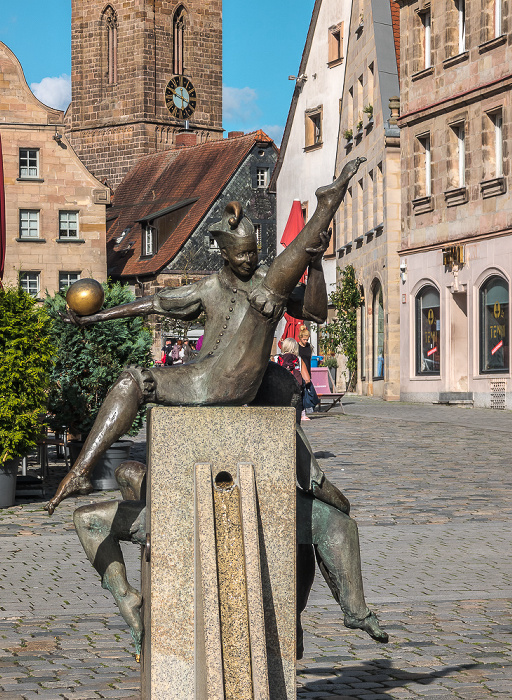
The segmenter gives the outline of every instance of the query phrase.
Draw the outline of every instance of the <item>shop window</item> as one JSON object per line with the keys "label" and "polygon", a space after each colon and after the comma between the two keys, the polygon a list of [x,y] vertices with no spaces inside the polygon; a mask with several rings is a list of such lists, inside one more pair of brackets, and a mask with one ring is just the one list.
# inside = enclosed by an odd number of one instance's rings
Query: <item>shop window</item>
{"label": "shop window", "polygon": [[59,292],[65,292],[69,286],[80,279],[80,272],[59,272]]}
{"label": "shop window", "polygon": [[320,147],[322,144],[322,108],[320,107],[316,109],[306,112],[305,117],[305,139],[306,149],[310,149]]}
{"label": "shop window", "polygon": [[440,298],[439,291],[431,285],[422,288],[416,297],[416,375],[440,375]]}
{"label": "shop window", "polygon": [[39,149],[33,149],[21,148],[19,151],[19,177],[25,179],[39,178]]}
{"label": "shop window", "polygon": [[328,41],[328,65],[336,65],[342,62],[343,58],[343,22],[335,26],[329,28]]}
{"label": "shop window", "polygon": [[23,290],[29,294],[34,297],[38,297],[40,290],[40,272],[19,272],[19,282],[20,286]]}
{"label": "shop window", "polygon": [[489,278],[480,289],[480,374],[508,372],[510,367],[509,360],[510,351],[509,346],[509,286],[506,280],[496,275]]}
{"label": "shop window", "polygon": [[22,239],[39,239],[39,210],[20,210],[19,215],[20,216],[19,223],[19,237]]}
{"label": "shop window", "polygon": [[59,214],[59,239],[62,240],[78,239],[78,212],[60,211]]}
{"label": "shop window", "polygon": [[374,291],[373,300],[373,376],[374,380],[384,378],[384,312],[382,287],[378,283]]}

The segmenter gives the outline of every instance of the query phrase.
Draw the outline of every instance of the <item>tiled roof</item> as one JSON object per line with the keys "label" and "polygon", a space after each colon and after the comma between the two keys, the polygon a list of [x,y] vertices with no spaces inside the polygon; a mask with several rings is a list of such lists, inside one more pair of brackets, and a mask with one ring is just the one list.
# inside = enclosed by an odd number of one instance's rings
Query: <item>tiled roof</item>
{"label": "tiled roof", "polygon": [[[243,136],[208,142],[195,146],[179,148],[146,156],[130,171],[116,189],[112,207],[107,213],[108,232],[107,237],[108,273],[116,277],[155,274],[170,263],[196,228],[255,144],[259,142],[272,143],[272,139],[261,130]],[[141,258],[143,219],[154,213],[161,213],[178,204],[191,206],[188,212],[155,255],[149,258]]]}
{"label": "tiled roof", "polygon": [[391,11],[395,49],[397,63],[398,77],[400,77],[400,8],[397,0],[390,0]]}

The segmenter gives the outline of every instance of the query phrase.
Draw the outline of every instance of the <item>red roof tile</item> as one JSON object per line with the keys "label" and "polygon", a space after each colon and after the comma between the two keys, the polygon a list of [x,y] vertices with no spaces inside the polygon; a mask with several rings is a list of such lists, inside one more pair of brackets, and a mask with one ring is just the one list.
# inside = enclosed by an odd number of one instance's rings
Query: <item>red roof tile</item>
{"label": "red roof tile", "polygon": [[[107,213],[107,223],[111,222],[107,234],[107,249],[109,273],[116,277],[155,274],[170,263],[199,224],[254,145],[259,142],[272,143],[272,139],[261,130],[243,136],[215,141],[153,154],[142,158],[126,176],[116,190],[111,209]],[[140,219],[192,198],[196,199],[187,213],[158,252],[150,258],[141,258],[142,230]],[[129,226],[130,230],[120,242],[116,242]]]}
{"label": "red roof tile", "polygon": [[400,80],[400,8],[397,0],[390,0],[393,30],[394,39],[398,73],[398,77]]}

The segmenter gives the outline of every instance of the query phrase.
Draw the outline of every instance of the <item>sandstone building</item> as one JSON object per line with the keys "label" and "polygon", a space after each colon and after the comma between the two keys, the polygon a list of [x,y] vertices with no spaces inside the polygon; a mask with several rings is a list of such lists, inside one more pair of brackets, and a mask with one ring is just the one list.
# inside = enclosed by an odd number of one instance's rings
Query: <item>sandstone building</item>
{"label": "sandstone building", "polygon": [[222,0],[188,0],[185,4],[174,0],[161,0],[151,3],[141,0],[108,3],[104,0],[72,0],[72,103],[66,115],[67,132],[71,143],[86,167],[99,179],[115,189],[127,172],[144,155],[171,148],[174,144],[176,133],[184,128],[184,119],[170,114],[165,101],[165,90],[169,80],[175,75],[186,75],[195,88],[196,109],[189,119],[191,129],[197,133],[200,142],[222,138]]}
{"label": "sandstone building", "polygon": [[46,291],[52,293],[67,286],[80,277],[93,277],[101,281],[106,280],[106,235],[105,210],[110,198],[109,190],[90,174],[71,148],[64,134],[63,112],[47,107],[37,100],[26,83],[21,66],[14,54],[0,41],[0,135],[2,140],[6,212],[6,257],[3,283],[15,285],[20,281],[22,288],[41,299]]}
{"label": "sandstone building", "polygon": [[400,366],[399,317],[399,261],[397,253],[400,239],[400,134],[396,122],[399,104],[398,60],[399,32],[398,9],[393,0],[353,0],[350,23],[347,27],[348,39],[345,76],[341,106],[336,164],[336,176],[340,173],[346,163],[357,157],[367,158],[351,182],[344,200],[335,217],[336,239],[339,269],[350,265],[354,267],[363,300],[358,317],[358,353],[357,392],[393,400],[399,399]]}
{"label": "sandstone building", "polygon": [[402,210],[400,315],[401,319],[401,398],[409,400],[474,403],[479,406],[512,407],[510,355],[510,287],[512,275],[512,196],[510,190],[510,153],[512,114],[512,63],[510,3],[503,0],[448,0],[433,3],[403,0],[401,5],[401,96]]}

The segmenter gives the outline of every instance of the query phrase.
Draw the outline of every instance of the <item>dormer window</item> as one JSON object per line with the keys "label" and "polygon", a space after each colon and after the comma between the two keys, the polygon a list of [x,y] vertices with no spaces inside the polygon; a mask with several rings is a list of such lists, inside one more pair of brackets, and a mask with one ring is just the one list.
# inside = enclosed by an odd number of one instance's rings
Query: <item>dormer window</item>
{"label": "dormer window", "polygon": [[157,251],[157,237],[156,239],[157,232],[156,228],[147,223],[144,230],[143,243],[143,256],[150,256],[154,255]]}

